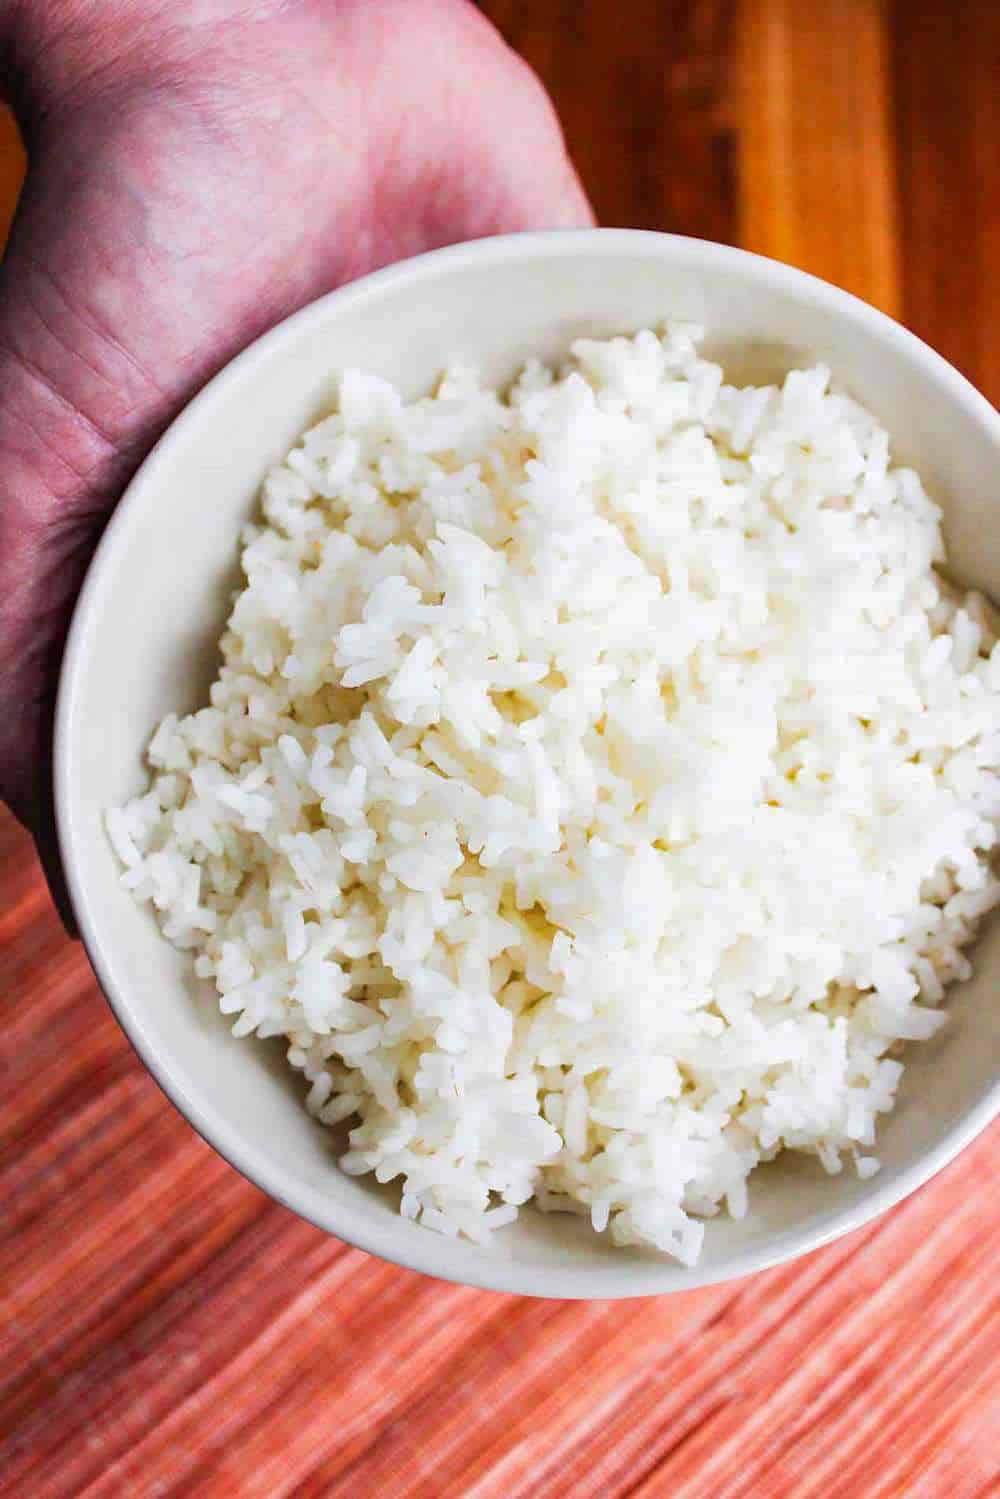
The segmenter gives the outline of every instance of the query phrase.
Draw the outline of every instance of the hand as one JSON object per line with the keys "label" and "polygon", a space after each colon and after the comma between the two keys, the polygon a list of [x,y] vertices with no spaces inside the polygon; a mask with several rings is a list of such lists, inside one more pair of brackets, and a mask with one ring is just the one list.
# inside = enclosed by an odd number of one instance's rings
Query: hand
{"label": "hand", "polygon": [[260,332],[319,294],[380,265],[452,241],[520,229],[587,224],[589,208],[566,156],[555,115],[539,83],[467,0],[11,0],[0,8],[0,40],[16,63],[12,88],[28,143],[29,173],[0,282],[0,793],[35,834],[55,893],[60,896],[49,786],[51,718],[58,665],[72,604],[97,536],[133,470],[167,423],[204,380]]}

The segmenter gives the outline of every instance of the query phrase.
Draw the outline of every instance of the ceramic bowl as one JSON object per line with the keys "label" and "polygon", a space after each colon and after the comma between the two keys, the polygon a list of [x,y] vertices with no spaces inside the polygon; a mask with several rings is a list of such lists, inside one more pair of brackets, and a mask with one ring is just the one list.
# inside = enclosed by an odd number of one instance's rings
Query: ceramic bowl
{"label": "ceramic bowl", "polygon": [[341,1174],[331,1135],[306,1117],[300,1082],[284,1067],[276,1046],[235,1039],[189,968],[125,891],[102,825],[103,812],[144,787],[143,749],[163,713],[189,711],[204,700],[237,572],[239,535],[265,471],[329,403],[338,371],[356,365],[392,379],[410,398],[424,392],[449,360],[475,361],[492,381],[505,379],[527,356],[557,357],[580,335],[605,336],[676,318],[704,324],[708,349],[736,380],[774,378],[803,361],[824,360],[848,389],[876,412],[944,508],[953,576],[1000,597],[1000,514],[997,485],[1000,417],[953,368],[907,331],[863,303],[803,273],[732,248],[653,233],[599,230],[528,235],[469,243],[393,266],[320,299],[258,340],[211,382],[184,411],[133,479],[96,552],[76,612],[62,670],[55,743],[55,787],[60,844],[80,931],[104,992],[145,1064],[192,1125],[241,1172],[289,1208],[365,1250],[432,1275],[487,1288],[553,1297],[613,1298],[690,1288],[786,1261],[866,1222],[930,1178],[985,1126],[998,1109],[1000,924],[994,923],[978,945],[975,979],[954,993],[948,1026],[932,1042],[911,1046],[897,1108],[879,1129],[880,1174],[861,1182],[850,1169],[830,1178],[812,1161],[788,1155],[753,1176],[747,1218],[711,1222],[701,1262],[690,1270],[652,1252],[615,1249],[579,1218],[527,1211],[487,1247],[445,1238],[400,1218],[393,1192]]}

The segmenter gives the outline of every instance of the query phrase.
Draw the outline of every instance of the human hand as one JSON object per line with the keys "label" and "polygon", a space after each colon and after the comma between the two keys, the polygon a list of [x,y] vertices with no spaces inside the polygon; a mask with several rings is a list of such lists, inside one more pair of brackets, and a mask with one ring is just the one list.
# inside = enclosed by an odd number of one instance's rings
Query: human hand
{"label": "human hand", "polygon": [[552,107],[537,81],[468,0],[6,0],[0,0],[0,51],[28,145],[29,172],[0,280],[0,792],[34,833],[57,901],[65,913],[51,812],[50,742],[55,683],[69,615],[95,540],[132,472],[167,423],[203,381],[260,332],[324,291],[386,263],[442,244],[499,232],[587,224],[590,210],[566,155]]}

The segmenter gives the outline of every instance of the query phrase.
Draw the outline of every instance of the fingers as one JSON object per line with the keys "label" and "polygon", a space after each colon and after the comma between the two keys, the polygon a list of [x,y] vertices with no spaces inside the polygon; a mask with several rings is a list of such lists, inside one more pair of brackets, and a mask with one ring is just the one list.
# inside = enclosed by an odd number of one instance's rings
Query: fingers
{"label": "fingers", "polygon": [[521,226],[525,229],[589,228],[595,225],[594,212],[568,150],[561,123],[552,99],[540,78],[523,58],[508,49],[507,54],[520,77],[526,98],[522,104],[517,134],[524,133],[527,137],[522,163],[524,202],[529,221]]}
{"label": "fingers", "polygon": [[[538,76],[469,0],[405,0],[398,22],[379,51],[375,73],[378,83],[370,116],[380,147],[376,155],[390,167],[377,191],[392,258],[457,240],[521,231],[589,227],[595,219],[569,155],[554,105]],[[399,231],[406,222],[419,226],[425,243],[409,242]]]}
{"label": "fingers", "polygon": [[551,211],[545,214],[546,222],[533,226],[538,228],[569,229],[594,227],[596,221],[592,206],[575,169],[567,157],[566,166],[566,180],[561,193],[552,203]]}

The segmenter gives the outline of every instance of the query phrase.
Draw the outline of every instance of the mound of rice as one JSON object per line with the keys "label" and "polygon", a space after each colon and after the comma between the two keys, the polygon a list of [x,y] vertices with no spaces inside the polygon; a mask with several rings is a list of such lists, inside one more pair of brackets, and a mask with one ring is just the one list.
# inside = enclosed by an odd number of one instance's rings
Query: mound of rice
{"label": "mound of rice", "polygon": [[783,1149],[814,1153],[832,1173],[848,1158],[870,1175],[877,1116],[891,1108],[901,1069],[897,1044],[934,1035],[946,986],[970,971],[962,950],[1000,890],[987,861],[1000,823],[1000,653],[986,604],[943,583],[939,513],[913,472],[891,466],[887,434],[819,368],[790,374],[781,388],[734,388],[697,352],[698,330],[675,326],[666,335],[578,342],[562,372],[530,364],[507,393],[484,387],[471,369],[449,371],[433,397],[407,405],[387,382],[353,371],[342,379],[337,412],[313,428],[263,486],[263,521],[244,535],[245,587],[235,602],[209,707],[162,723],[149,748],[152,789],[107,819],[129,889],[155,906],[168,939],[196,953],[238,1035],[287,1036],[289,1061],[308,1081],[307,1109],[328,1125],[354,1118],[342,1169],[402,1181],[401,1213],[440,1231],[481,1239],[528,1203],[585,1213],[620,1244],[648,1243],[688,1264],[698,1258],[706,1217],[746,1212],[748,1174]]}

